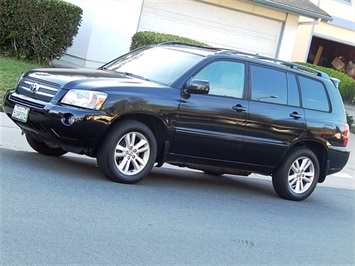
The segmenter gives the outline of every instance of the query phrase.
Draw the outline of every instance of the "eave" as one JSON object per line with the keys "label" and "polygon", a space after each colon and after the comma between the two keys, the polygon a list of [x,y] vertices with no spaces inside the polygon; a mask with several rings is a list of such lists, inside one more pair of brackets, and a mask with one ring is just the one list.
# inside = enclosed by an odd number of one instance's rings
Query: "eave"
{"label": "eave", "polygon": [[331,15],[309,1],[307,0],[298,0],[294,1],[286,0],[244,0],[247,2],[251,2],[255,4],[267,7],[281,11],[298,15],[310,18],[315,19],[315,20],[320,19],[324,21],[331,21],[332,19]]}

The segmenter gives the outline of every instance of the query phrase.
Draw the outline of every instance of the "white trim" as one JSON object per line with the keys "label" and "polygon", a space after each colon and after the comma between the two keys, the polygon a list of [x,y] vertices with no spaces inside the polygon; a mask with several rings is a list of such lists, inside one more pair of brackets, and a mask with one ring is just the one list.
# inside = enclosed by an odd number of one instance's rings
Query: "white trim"
{"label": "white trim", "polygon": [[353,46],[355,49],[355,44],[351,42],[346,41],[342,39],[340,39],[326,35],[321,34],[313,33],[312,37],[316,37],[339,43],[345,44],[351,46]]}

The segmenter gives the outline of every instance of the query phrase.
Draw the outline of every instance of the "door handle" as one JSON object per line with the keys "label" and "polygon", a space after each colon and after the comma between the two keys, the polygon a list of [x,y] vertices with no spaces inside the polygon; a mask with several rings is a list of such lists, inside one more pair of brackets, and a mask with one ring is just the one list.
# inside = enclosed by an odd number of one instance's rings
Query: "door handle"
{"label": "door handle", "polygon": [[290,116],[291,117],[297,119],[302,118],[302,115],[295,111],[296,112],[293,112],[289,114]]}
{"label": "door handle", "polygon": [[238,104],[234,106],[231,108],[237,112],[245,112],[246,111],[246,107],[244,107],[240,104]]}

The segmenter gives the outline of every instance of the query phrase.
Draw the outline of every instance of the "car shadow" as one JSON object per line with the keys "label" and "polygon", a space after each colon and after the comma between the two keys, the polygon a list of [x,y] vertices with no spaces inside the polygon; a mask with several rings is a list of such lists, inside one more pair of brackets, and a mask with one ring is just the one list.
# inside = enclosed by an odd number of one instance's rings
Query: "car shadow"
{"label": "car shadow", "polygon": [[231,193],[231,195],[237,195],[256,196],[273,198],[277,197],[272,186],[271,180],[259,178],[256,178],[255,175],[249,177],[234,175],[228,175],[216,176],[207,174],[203,172],[187,169],[189,168],[177,168],[164,167],[160,168],[154,168],[147,178],[140,182],[147,186],[165,185],[163,187],[172,186],[193,191],[207,193],[216,192]]}
{"label": "car shadow", "polygon": [[[224,193],[232,196],[238,195],[242,197],[271,198],[278,198],[272,187],[271,179],[267,179],[229,175],[217,176],[210,175],[199,171],[191,170],[184,168],[173,168],[166,166],[159,168],[153,168],[151,172],[145,179],[134,185],[140,188],[144,187],[156,189],[177,189],[181,191],[197,193]],[[29,152],[1,149],[2,153],[2,157],[7,159],[3,163],[4,167],[10,167],[17,169],[22,166],[27,165],[22,171],[34,173],[40,177],[45,178],[50,178],[59,173],[61,179],[70,179],[100,181],[111,182],[123,186],[130,186],[125,184],[115,183],[107,179],[101,172],[97,166],[96,159],[85,156],[70,154],[70,153],[60,157],[47,156],[34,152]]]}

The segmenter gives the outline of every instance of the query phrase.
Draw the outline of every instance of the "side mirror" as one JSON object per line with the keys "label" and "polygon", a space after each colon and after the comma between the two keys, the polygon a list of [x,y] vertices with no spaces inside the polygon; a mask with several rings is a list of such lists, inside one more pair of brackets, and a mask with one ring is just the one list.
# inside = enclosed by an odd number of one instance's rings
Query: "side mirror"
{"label": "side mirror", "polygon": [[186,90],[187,93],[190,94],[208,94],[210,89],[210,85],[208,81],[204,80],[197,79],[193,80],[192,80],[190,84],[188,86]]}

